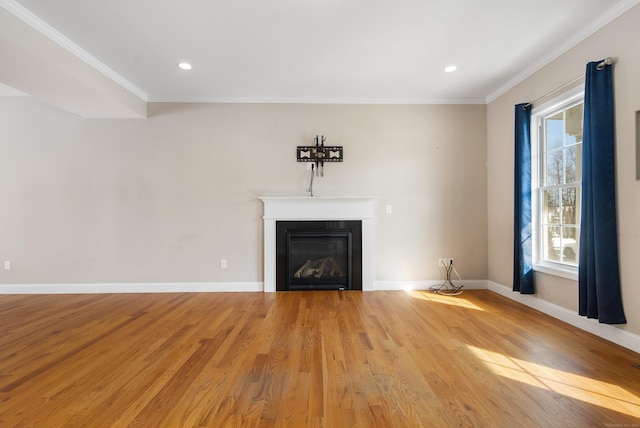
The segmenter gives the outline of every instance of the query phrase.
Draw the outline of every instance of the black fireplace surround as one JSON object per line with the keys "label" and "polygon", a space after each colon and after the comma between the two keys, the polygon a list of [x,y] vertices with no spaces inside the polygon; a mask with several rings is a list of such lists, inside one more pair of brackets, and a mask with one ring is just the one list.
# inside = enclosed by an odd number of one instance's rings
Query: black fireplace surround
{"label": "black fireplace surround", "polygon": [[329,221],[276,221],[276,291],[317,290],[362,290],[362,222],[345,220]]}

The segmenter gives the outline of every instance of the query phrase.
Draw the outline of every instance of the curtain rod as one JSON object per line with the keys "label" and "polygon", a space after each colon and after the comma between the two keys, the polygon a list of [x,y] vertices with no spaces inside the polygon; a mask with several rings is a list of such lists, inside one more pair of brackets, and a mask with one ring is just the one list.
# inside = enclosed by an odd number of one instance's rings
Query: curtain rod
{"label": "curtain rod", "polygon": [[571,86],[576,84],[585,78],[583,74],[574,78],[568,82],[557,88],[556,88],[531,102],[524,104],[522,108],[525,108],[536,104],[542,100],[547,98]]}
{"label": "curtain rod", "polygon": [[[551,91],[529,103],[526,104],[522,107],[525,108],[531,106],[552,95],[566,88],[575,84],[584,79],[584,75],[580,75],[559,87]],[[603,60],[596,66],[597,70],[601,70],[607,65],[612,65],[614,61],[612,57],[608,57]]]}

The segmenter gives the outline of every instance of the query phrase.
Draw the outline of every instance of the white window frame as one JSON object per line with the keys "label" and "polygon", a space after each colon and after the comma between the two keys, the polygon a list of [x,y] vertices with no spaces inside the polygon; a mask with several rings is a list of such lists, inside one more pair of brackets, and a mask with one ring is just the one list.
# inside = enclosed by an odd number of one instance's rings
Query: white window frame
{"label": "white window frame", "polygon": [[578,267],[570,265],[541,259],[541,233],[542,203],[540,193],[540,179],[542,175],[542,161],[543,157],[540,132],[542,118],[558,110],[567,109],[584,101],[584,84],[581,84],[537,106],[532,109],[531,117],[532,179],[532,223],[533,267],[534,271],[540,272],[578,281]]}

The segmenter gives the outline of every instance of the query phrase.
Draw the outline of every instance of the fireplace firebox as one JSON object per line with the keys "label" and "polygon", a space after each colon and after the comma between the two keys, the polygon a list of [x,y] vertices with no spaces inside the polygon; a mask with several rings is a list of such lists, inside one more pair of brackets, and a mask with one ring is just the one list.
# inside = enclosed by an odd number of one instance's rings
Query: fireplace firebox
{"label": "fireplace firebox", "polygon": [[276,221],[276,291],[315,290],[362,290],[362,221],[334,221]]}

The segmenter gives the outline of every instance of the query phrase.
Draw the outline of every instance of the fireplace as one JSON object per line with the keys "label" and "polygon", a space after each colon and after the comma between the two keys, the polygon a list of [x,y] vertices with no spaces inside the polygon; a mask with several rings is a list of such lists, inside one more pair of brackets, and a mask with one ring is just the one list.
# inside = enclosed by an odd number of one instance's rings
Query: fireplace
{"label": "fireplace", "polygon": [[311,290],[362,290],[362,252],[361,221],[276,221],[276,291]]}
{"label": "fireplace", "polygon": [[[276,223],[283,222],[302,222],[325,221],[331,222],[356,221],[361,224],[361,268],[354,271],[361,274],[361,291],[370,291],[374,290],[373,281],[374,259],[374,218],[376,197],[298,197],[264,196],[260,198],[264,205],[264,239],[263,246],[264,292],[275,292],[277,280],[276,229]],[[352,276],[352,288],[356,282]]]}

